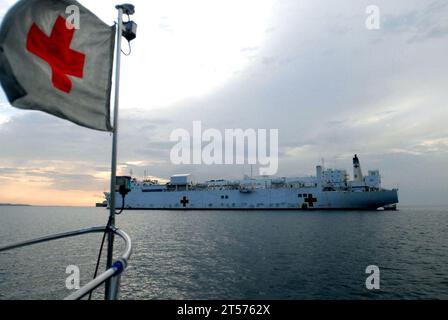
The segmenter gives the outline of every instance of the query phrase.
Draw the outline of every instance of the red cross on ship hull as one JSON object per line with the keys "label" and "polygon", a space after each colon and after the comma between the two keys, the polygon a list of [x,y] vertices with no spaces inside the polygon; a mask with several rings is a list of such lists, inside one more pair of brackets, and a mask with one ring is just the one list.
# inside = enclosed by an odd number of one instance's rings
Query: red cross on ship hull
{"label": "red cross on ship hull", "polygon": [[314,198],[312,194],[309,194],[307,198],[303,201],[307,204],[307,207],[312,208],[314,208],[314,203],[318,202],[317,201],[317,198]]}
{"label": "red cross on ship hull", "polygon": [[180,201],[180,202],[183,206],[185,209],[187,206],[188,203],[189,205],[189,201],[187,197],[185,195]]}

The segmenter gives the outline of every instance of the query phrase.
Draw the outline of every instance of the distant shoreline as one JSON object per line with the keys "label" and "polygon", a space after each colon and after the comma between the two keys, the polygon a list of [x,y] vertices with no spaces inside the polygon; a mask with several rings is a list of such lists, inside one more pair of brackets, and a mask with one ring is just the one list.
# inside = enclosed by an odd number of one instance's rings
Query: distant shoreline
{"label": "distant shoreline", "polygon": [[5,203],[7,204],[1,203],[0,202],[0,207],[4,206],[19,207],[29,207],[32,205],[22,204],[13,204]]}

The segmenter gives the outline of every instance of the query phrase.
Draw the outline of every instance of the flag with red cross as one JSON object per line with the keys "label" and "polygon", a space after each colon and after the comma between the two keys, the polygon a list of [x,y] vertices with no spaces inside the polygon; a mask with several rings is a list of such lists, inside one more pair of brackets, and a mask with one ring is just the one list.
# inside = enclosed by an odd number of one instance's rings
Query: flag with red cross
{"label": "flag with red cross", "polygon": [[[11,104],[17,108],[39,110],[70,121],[82,126],[103,131],[111,131],[110,116],[110,101],[114,46],[115,27],[107,25],[91,12],[76,1],[70,0],[22,0],[12,7],[3,19],[0,29],[0,82]],[[77,8],[73,12],[66,8]],[[80,14],[73,18],[71,14]],[[77,23],[72,23],[76,19]]]}

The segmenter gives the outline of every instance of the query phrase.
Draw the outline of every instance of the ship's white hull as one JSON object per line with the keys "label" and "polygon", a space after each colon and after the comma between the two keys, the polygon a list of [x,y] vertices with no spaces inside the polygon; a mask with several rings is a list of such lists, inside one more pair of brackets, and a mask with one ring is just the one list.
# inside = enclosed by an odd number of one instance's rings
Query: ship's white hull
{"label": "ship's white hull", "polygon": [[[145,192],[140,189],[134,189],[125,197],[125,209],[144,210],[269,210],[322,210],[327,209],[372,210],[383,207],[398,204],[398,190],[360,191],[322,191],[315,188],[282,188],[280,189],[259,189],[242,192],[238,190],[204,190],[149,192]],[[116,198],[116,208],[122,208],[122,197],[117,193]]]}

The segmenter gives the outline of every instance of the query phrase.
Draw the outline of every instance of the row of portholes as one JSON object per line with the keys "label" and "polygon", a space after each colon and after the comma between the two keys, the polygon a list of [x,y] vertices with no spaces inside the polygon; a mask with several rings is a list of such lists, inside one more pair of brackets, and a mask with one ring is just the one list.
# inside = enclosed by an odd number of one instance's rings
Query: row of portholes
{"label": "row of portholes", "polygon": [[[279,207],[286,204],[282,203],[271,203],[270,202],[269,207]],[[149,206],[145,206],[141,204],[139,204],[135,207],[141,207],[139,208],[147,207],[152,208],[156,207],[152,204],[147,205]],[[266,205],[263,203],[259,203],[255,205],[257,206],[252,205],[248,206],[252,208],[255,207],[263,207]],[[181,206],[178,204],[173,205],[169,205],[168,208],[178,208]],[[225,206],[229,207],[229,204],[227,204],[221,203],[220,205],[221,207],[225,207]],[[247,207],[248,205],[247,203],[243,203],[239,206],[243,207]],[[213,207],[214,205],[213,203],[209,203],[208,207]],[[232,207],[236,207],[236,203],[232,203],[231,206]],[[289,207],[292,207],[292,205],[289,205]]]}
{"label": "row of portholes", "polygon": [[[279,207],[284,206],[287,204],[285,203],[271,203],[270,202],[269,207]],[[257,203],[259,204],[249,206],[250,208],[259,207],[265,207],[265,204],[263,203]],[[223,207],[227,206],[228,207],[231,205],[229,204],[221,203],[220,206]],[[246,203],[244,203],[239,206],[241,207],[246,207],[249,205]],[[209,207],[213,207],[214,205],[213,203],[209,203],[208,205]],[[294,205],[290,204],[289,203],[288,207],[295,207]],[[236,204],[234,203],[231,204],[232,207],[236,207]],[[177,204],[176,206],[178,206]]]}
{"label": "row of portholes", "polygon": [[[220,206],[223,207],[229,207],[230,205],[231,204],[227,204],[221,203]],[[210,204],[207,206],[212,207],[214,206],[213,203],[208,203]],[[232,207],[236,207],[236,203],[232,203],[231,205]]]}

